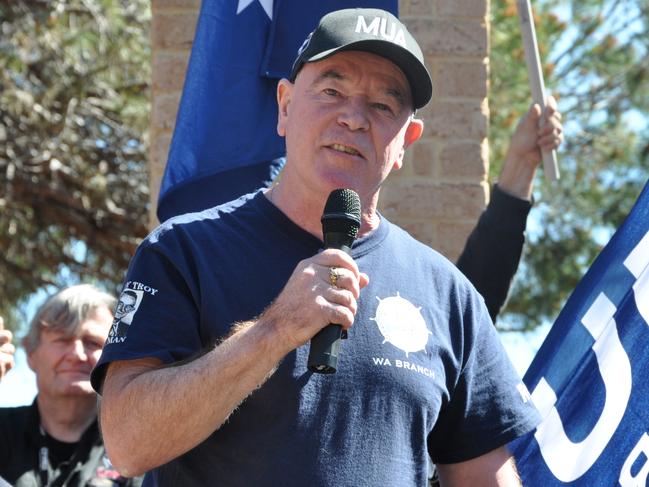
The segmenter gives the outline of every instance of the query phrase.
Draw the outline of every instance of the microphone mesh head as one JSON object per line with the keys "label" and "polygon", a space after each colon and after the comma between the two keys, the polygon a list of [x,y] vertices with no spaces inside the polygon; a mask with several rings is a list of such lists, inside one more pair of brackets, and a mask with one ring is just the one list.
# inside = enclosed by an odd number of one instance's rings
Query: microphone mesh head
{"label": "microphone mesh head", "polygon": [[334,232],[339,232],[346,233],[352,240],[356,237],[360,224],[361,207],[359,195],[351,189],[336,189],[330,193],[326,203],[321,221],[323,228],[323,233]]}

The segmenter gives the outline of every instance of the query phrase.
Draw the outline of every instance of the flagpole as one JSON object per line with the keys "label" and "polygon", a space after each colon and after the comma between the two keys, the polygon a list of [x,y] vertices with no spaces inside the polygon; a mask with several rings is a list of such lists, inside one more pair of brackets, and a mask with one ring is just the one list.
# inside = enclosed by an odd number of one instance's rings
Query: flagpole
{"label": "flagpole", "polygon": [[[533,19],[530,0],[517,0],[517,4],[526,60],[530,85],[533,101],[545,109],[547,102],[545,94],[545,89]],[[542,153],[545,177],[549,182],[556,181],[560,177],[556,152],[553,150],[548,152],[544,151]]]}

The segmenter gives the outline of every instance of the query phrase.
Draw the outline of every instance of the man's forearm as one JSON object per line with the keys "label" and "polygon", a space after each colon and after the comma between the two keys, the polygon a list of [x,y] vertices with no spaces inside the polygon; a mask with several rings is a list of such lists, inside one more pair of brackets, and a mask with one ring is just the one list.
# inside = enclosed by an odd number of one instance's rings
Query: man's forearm
{"label": "man's forearm", "polygon": [[[235,328],[230,337],[204,355],[190,362],[165,368],[157,358],[116,361],[109,366],[102,390],[103,402],[100,414],[106,448],[114,465],[125,475],[134,476],[168,462],[196,446],[218,429],[237,406],[269,377],[281,359],[289,352],[305,343],[328,323],[337,323],[347,329],[352,325],[360,290],[369,280],[365,274],[361,274],[352,258],[341,250],[329,249],[299,263],[280,294],[256,321]],[[329,277],[332,266],[336,268],[338,276],[337,286],[332,285]]]}
{"label": "man's forearm", "polygon": [[242,327],[214,349],[193,361],[178,366],[162,367],[158,359],[145,359],[112,363],[109,368],[104,384],[101,411],[101,423],[105,444],[112,462],[124,476],[136,476],[167,462],[196,446],[222,425],[231,413],[247,396],[270,376],[281,359],[290,350],[273,340],[272,326],[259,322]]}

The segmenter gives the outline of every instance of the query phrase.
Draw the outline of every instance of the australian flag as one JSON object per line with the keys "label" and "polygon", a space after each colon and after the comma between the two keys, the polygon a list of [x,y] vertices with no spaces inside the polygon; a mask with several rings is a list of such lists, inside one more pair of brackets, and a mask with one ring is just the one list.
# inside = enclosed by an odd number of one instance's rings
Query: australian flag
{"label": "australian flag", "polygon": [[270,183],[283,165],[285,152],[284,140],[277,135],[277,114],[276,91],[277,81],[288,75],[299,48],[324,14],[341,8],[362,7],[384,8],[397,16],[398,0],[316,0],[203,0],[165,172],[161,186],[157,212],[160,221],[181,213],[207,208],[234,198]]}
{"label": "australian flag", "polygon": [[648,182],[631,212],[595,261],[570,297],[526,374],[524,380],[543,419],[536,431],[511,444],[524,485],[544,485],[644,487],[648,485],[649,465],[649,184]]}

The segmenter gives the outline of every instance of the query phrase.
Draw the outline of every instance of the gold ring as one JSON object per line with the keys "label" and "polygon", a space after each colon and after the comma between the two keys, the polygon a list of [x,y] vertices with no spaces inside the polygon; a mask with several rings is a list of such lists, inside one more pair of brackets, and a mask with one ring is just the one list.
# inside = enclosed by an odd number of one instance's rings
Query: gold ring
{"label": "gold ring", "polygon": [[330,268],[329,269],[329,281],[332,286],[337,287],[337,283],[339,276],[338,272],[337,272],[336,268],[332,267]]}

